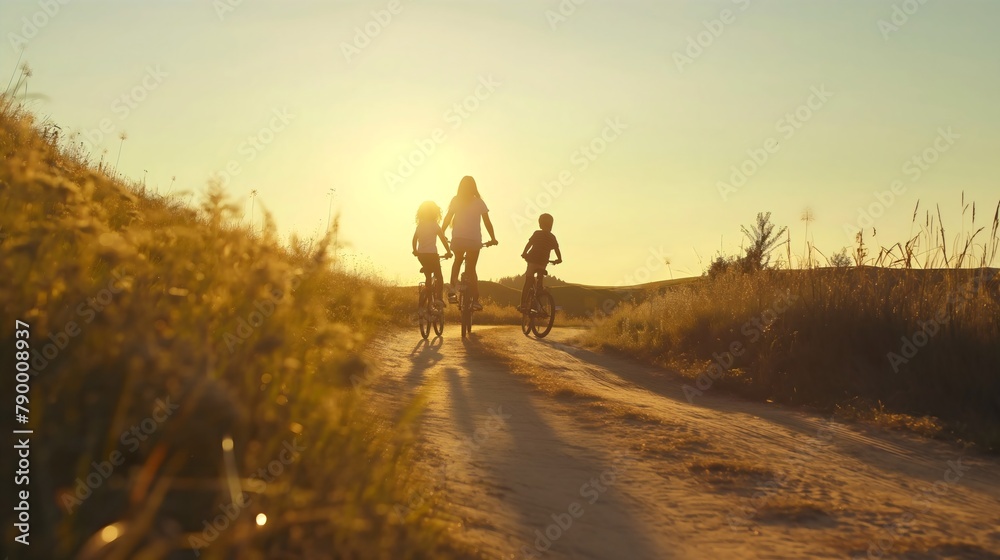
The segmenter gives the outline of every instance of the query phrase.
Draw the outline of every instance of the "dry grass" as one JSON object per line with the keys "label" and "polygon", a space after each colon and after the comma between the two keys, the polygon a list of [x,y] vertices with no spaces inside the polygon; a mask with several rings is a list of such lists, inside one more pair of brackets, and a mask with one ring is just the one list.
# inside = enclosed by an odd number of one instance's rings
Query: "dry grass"
{"label": "dry grass", "polygon": [[872,403],[862,399],[855,399],[835,405],[834,410],[837,417],[847,420],[859,421],[901,431],[905,431],[932,438],[942,437],[945,433],[945,427],[939,418],[928,416],[917,416],[909,414],[896,413],[888,411],[883,403]]}
{"label": "dry grass", "polygon": [[566,382],[550,374],[537,364],[519,357],[509,352],[509,348],[499,341],[490,337],[480,334],[478,338],[479,350],[505,366],[509,371],[523,379],[544,395],[562,400],[569,400],[592,401],[599,400],[598,396]]}
{"label": "dry grass", "polygon": [[[587,333],[586,343],[631,354],[655,363],[678,365],[691,375],[693,390],[709,390],[722,386],[755,397],[830,409],[859,401],[876,404],[873,419],[935,433],[933,426],[940,422],[950,432],[993,449],[1000,449],[1000,380],[995,371],[1000,359],[1000,289],[996,269],[955,267],[996,261],[1000,205],[989,228],[966,227],[970,232],[960,243],[932,245],[930,241],[945,235],[938,218],[928,218],[929,230],[908,242],[884,249],[872,260],[859,237],[860,267],[801,270],[766,270],[756,274],[726,273],[711,281],[687,286],[637,304],[622,306]],[[730,369],[714,378],[700,375],[709,369],[717,355]],[[735,343],[740,354],[730,365],[724,355]],[[915,269],[913,265],[953,267]]]}
{"label": "dry grass", "polygon": [[712,484],[727,484],[742,483],[748,480],[762,480],[774,478],[774,473],[767,469],[762,468],[751,463],[720,459],[699,459],[691,460],[687,465],[688,470],[693,474]]}
{"label": "dry grass", "polygon": [[[411,483],[409,419],[388,426],[365,412],[360,395],[351,390],[350,378],[365,367],[359,356],[369,334],[384,320],[378,309],[390,295],[376,283],[335,271],[327,254],[327,242],[279,244],[272,223],[255,235],[237,225],[237,211],[216,187],[199,210],[189,209],[169,199],[147,196],[65,149],[6,97],[0,97],[0,272],[0,313],[7,322],[2,332],[4,363],[14,364],[14,319],[30,323],[32,349],[49,355],[33,362],[36,372],[31,382],[32,454],[32,523],[30,557],[75,558],[82,549],[119,558],[188,558],[202,545],[201,558],[437,558],[453,556],[440,528],[423,522],[418,511],[399,524],[391,509],[419,490]],[[218,533],[205,529],[242,494],[250,501]],[[92,465],[123,457],[105,477]],[[89,496],[77,491],[89,475],[99,482]],[[165,418],[156,402],[168,400],[179,407]],[[122,438],[134,426],[142,426],[141,439]],[[10,485],[4,485],[3,503],[14,503]],[[283,451],[294,442],[302,448],[294,455]],[[259,513],[267,515],[264,527],[254,523]],[[0,515],[11,528],[10,509]]]}

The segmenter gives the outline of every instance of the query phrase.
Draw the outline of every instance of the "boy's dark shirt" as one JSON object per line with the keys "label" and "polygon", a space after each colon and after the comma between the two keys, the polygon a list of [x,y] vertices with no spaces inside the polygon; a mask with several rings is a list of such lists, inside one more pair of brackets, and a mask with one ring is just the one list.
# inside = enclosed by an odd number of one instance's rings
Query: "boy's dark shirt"
{"label": "boy's dark shirt", "polygon": [[550,232],[542,230],[537,230],[532,235],[530,239],[531,245],[526,257],[526,261],[530,263],[543,265],[548,264],[550,252],[558,248],[558,243],[556,237]]}

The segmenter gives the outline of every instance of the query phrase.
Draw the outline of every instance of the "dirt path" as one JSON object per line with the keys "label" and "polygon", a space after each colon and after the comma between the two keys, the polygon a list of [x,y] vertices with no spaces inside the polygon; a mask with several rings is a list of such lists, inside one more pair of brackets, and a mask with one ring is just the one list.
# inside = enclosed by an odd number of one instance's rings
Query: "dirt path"
{"label": "dirt path", "polygon": [[573,330],[555,330],[545,341],[527,339],[514,327],[484,327],[467,343],[450,327],[442,340],[425,343],[413,332],[396,333],[372,348],[381,372],[375,390],[402,398],[420,391],[429,399],[421,428],[427,467],[463,525],[456,537],[477,547],[489,558],[624,559],[725,558],[1000,558],[1000,460],[969,454],[947,444],[834,423],[827,419],[771,405],[752,403],[708,391],[690,404],[681,389],[685,382],[672,372],[580,349],[572,344]]}

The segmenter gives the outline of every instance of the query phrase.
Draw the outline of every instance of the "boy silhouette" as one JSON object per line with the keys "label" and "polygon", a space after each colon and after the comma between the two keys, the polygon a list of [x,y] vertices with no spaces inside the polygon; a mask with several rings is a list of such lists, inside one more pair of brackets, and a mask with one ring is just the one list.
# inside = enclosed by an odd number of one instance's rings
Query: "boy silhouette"
{"label": "boy silhouette", "polygon": [[527,261],[524,283],[522,290],[520,311],[525,311],[531,303],[527,301],[534,276],[538,273],[546,271],[551,251],[555,252],[557,259],[551,264],[558,264],[562,262],[561,254],[557,239],[551,232],[554,220],[550,214],[544,213],[539,216],[538,221],[540,229],[535,231],[531,236],[521,256]]}

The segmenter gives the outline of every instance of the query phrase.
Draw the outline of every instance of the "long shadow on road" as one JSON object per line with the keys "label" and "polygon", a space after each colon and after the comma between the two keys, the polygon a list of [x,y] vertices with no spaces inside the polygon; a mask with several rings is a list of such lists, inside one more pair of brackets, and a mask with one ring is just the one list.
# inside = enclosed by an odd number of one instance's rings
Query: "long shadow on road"
{"label": "long shadow on road", "polygon": [[420,338],[408,355],[411,366],[404,378],[407,389],[415,389],[421,386],[425,381],[424,377],[426,373],[440,362],[444,357],[441,351],[444,343],[444,339],[439,337],[429,340]]}
{"label": "long shadow on road", "polygon": [[[563,334],[555,340],[548,339],[534,340],[550,350],[546,359],[553,363],[573,363],[576,359],[591,367],[590,374],[604,377],[603,382],[621,387],[631,385],[670,400],[682,407],[693,407],[730,414],[741,413],[760,418],[773,425],[793,432],[800,441],[816,437],[823,430],[829,430],[832,435],[827,442],[844,454],[853,456],[886,473],[900,474],[933,483],[940,479],[947,461],[955,459],[960,452],[938,442],[911,442],[889,434],[877,434],[875,429],[834,423],[817,415],[768,404],[745,400],[722,389],[709,388],[691,402],[684,392],[684,385],[694,386],[694,382],[681,376],[678,372],[642,364],[629,357],[595,352],[558,341],[567,335]],[[1000,477],[985,471],[980,475],[969,477],[965,482],[978,481],[983,489],[996,496]]]}
{"label": "long shadow on road", "polygon": [[[613,485],[600,485],[600,476],[608,480],[614,475],[615,461],[600,436],[572,434],[572,418],[562,422],[550,412],[544,412],[536,407],[544,401],[523,382],[504,367],[483,354],[474,338],[464,342],[465,352],[460,368],[447,368],[452,415],[469,448],[472,464],[488,471],[497,488],[483,488],[494,492],[519,519],[524,535],[514,535],[517,550],[523,546],[537,554],[551,542],[551,551],[569,558],[667,558],[648,539]],[[490,421],[502,415],[506,425],[499,429]],[[559,527],[559,521],[573,520],[569,527]],[[626,471],[618,484],[629,484]],[[547,418],[561,425],[558,433]],[[580,515],[577,519],[568,515],[571,510]]]}

